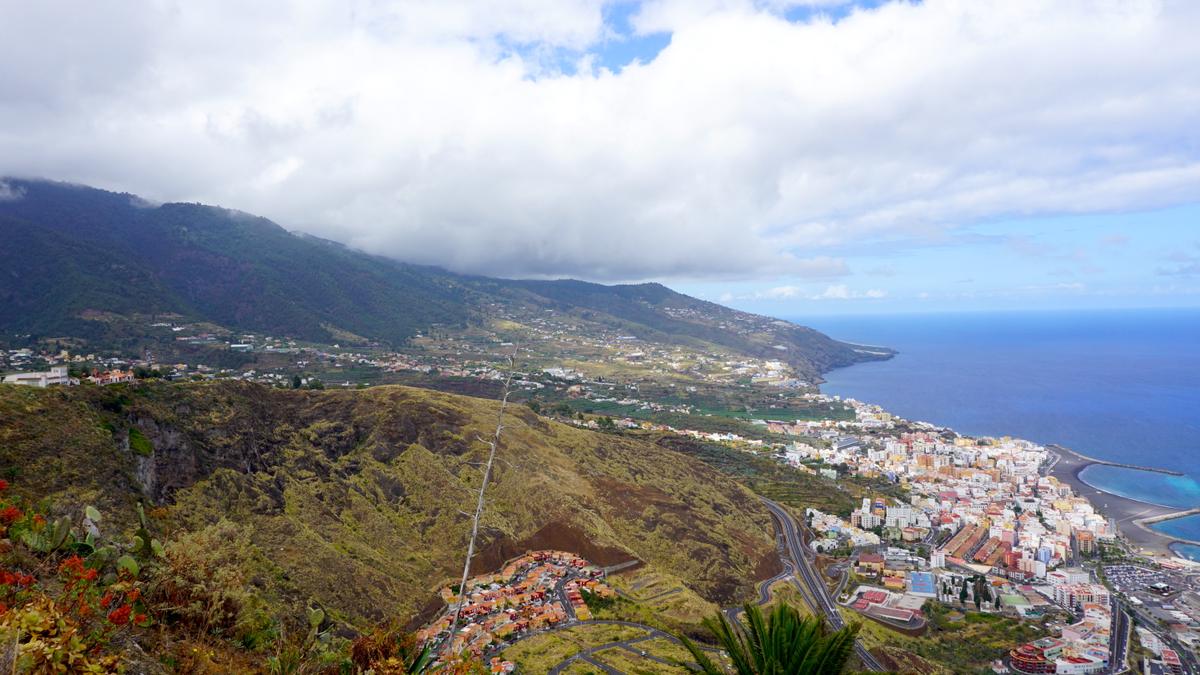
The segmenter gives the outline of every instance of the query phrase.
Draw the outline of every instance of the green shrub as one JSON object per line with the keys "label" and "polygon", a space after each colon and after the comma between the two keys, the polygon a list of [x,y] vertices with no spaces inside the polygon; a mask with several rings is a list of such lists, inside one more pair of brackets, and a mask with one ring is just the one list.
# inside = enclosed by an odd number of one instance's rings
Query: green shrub
{"label": "green shrub", "polygon": [[232,522],[223,520],[196,532],[184,534],[166,546],[156,580],[150,591],[151,602],[172,624],[197,634],[227,637],[256,648],[273,638],[273,623],[265,611],[265,603],[248,584],[244,571],[252,561],[253,547],[246,532]]}
{"label": "green shrub", "polygon": [[129,445],[131,450],[135,453],[141,456],[149,456],[153,454],[154,450],[153,446],[147,437],[136,427],[129,428]]}

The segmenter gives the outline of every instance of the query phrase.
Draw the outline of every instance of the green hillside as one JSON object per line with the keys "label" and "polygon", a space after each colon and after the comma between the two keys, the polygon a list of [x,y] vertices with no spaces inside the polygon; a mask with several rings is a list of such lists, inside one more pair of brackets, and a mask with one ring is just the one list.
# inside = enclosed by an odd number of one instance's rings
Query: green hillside
{"label": "green hillside", "polygon": [[[249,579],[252,593],[276,614],[303,616],[303,607],[315,602],[346,628],[363,629],[387,619],[413,620],[432,604],[436,587],[454,578],[462,564],[474,489],[484,445],[473,440],[494,423],[497,403],[403,387],[383,387],[354,391],[290,391],[226,381],[191,385],[149,384],[46,390],[0,385],[0,472],[19,492],[71,515],[90,503],[106,513],[110,527],[131,528],[137,502],[146,502],[156,536],[175,538],[189,532],[230,547],[225,558]],[[778,571],[769,517],[752,493],[700,462],[650,443],[589,432],[547,421],[521,406],[509,415],[483,528],[483,552],[474,563],[481,572],[528,548],[564,548],[606,565],[637,559],[656,569],[669,570],[705,598],[723,604],[750,598],[755,581]]]}

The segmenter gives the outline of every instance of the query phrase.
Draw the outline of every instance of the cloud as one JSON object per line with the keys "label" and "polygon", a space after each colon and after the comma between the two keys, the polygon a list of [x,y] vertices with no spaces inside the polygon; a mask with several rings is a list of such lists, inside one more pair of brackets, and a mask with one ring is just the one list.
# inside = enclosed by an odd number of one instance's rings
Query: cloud
{"label": "cloud", "polygon": [[871,289],[864,291],[853,291],[844,284],[828,285],[822,292],[811,297],[811,299],[820,300],[876,299],[881,299],[887,296],[886,291],[878,289]]}
{"label": "cloud", "polygon": [[816,300],[844,300],[867,299],[881,299],[887,297],[887,292],[880,289],[871,289],[863,291],[852,290],[846,284],[832,284],[826,286],[823,290],[816,292],[810,292],[798,286],[792,285],[779,286],[756,292],[750,295],[737,298],[731,296],[723,301],[727,302],[734,299],[751,300],[791,300],[795,299]]}
{"label": "cloud", "polygon": [[788,285],[790,286],[781,286],[768,289],[755,294],[755,297],[765,299],[788,299],[793,298],[801,293],[800,287]]}
{"label": "cloud", "polygon": [[[850,271],[834,249],[949,236],[970,223],[1011,216],[1140,209],[1200,201],[1200,42],[1194,39],[1200,4],[1183,0],[955,2],[889,2],[876,9],[841,8],[836,21],[822,12],[840,2],[688,0],[643,2],[630,19],[635,33],[670,32],[670,43],[651,60],[610,71],[595,56],[615,30],[605,19],[615,5],[597,0],[497,0],[484,8],[465,0],[353,3],[319,0],[301,6],[216,0],[203,3],[23,3],[7,9],[0,55],[0,175],[46,176],[139,193],[152,200],[199,200],[266,215],[286,226],[398,258],[480,273],[621,279],[666,278],[838,277]],[[817,7],[812,19],[791,22],[785,14],[798,7]]]}
{"label": "cloud", "polygon": [[5,181],[0,180],[0,202],[9,201],[15,201],[21,199],[24,195],[24,189],[19,186],[15,187],[15,188]]}
{"label": "cloud", "polygon": [[[1156,274],[1160,276],[1175,276],[1179,277],[1200,276],[1200,254],[1192,254],[1178,249],[1162,257],[1171,264],[1167,266],[1162,266],[1156,269]],[[1195,248],[1200,249],[1200,242],[1196,242]]]}

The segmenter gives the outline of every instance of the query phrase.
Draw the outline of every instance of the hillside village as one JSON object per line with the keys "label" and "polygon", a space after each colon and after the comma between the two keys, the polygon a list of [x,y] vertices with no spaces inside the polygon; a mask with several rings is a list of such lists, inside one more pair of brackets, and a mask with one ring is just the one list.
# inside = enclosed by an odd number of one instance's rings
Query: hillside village
{"label": "hillside village", "polygon": [[[613,597],[614,591],[604,583],[602,570],[577,555],[563,551],[543,550],[529,552],[505,564],[501,571],[476,576],[468,581],[465,590],[447,586],[441,590],[441,598],[446,604],[445,613],[418,633],[418,639],[438,655],[444,653],[449,642],[449,653],[489,656],[502,650],[514,641],[549,629],[592,619],[585,597],[592,596],[603,598]],[[513,664],[493,658],[491,662],[493,672],[511,672]],[[451,632],[455,614],[461,602],[458,628]]]}

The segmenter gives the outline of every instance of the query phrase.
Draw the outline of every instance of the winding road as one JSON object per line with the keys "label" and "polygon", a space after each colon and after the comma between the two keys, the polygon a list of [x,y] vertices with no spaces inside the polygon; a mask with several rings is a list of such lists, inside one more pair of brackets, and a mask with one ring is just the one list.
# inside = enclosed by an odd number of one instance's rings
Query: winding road
{"label": "winding road", "polygon": [[[764,497],[760,497],[772,514],[783,534],[786,548],[803,581],[793,578],[793,582],[813,609],[826,617],[831,626],[836,630],[845,626],[845,622],[826,586],[813,566],[800,534],[800,526],[790,512],[781,505]],[[883,672],[887,670],[860,642],[855,642],[855,651],[865,667],[870,671]]]}

